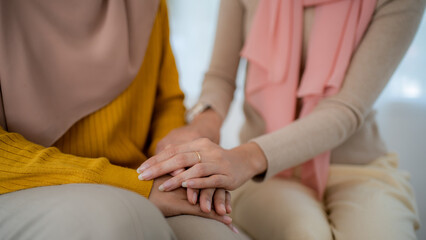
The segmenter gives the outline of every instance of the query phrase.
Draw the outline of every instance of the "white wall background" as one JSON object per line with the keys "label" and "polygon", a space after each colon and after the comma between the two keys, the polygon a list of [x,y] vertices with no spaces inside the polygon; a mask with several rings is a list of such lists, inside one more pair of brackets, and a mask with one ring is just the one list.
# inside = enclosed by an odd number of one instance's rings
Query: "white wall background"
{"label": "white wall background", "polygon": [[[376,104],[381,132],[390,150],[398,153],[401,159],[400,167],[407,170],[411,173],[421,216],[422,225],[426,224],[426,178],[424,173],[426,169],[426,17],[424,17],[415,39],[404,59]],[[186,95],[185,104],[189,107],[195,102],[199,95],[204,72],[208,66],[214,40],[219,0],[202,1],[198,0],[168,0],[171,31],[171,41],[180,74],[181,86]],[[240,88],[236,93],[234,102],[222,131],[222,146],[229,148],[238,145],[238,132],[243,120],[241,106],[243,94],[241,90],[242,77],[240,76],[238,81]],[[419,239],[426,239],[426,225],[417,232]]]}

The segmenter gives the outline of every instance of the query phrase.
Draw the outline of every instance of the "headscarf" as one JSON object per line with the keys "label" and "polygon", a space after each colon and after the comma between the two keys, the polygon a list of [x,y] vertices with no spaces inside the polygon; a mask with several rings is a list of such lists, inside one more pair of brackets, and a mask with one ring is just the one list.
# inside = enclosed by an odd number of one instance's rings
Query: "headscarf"
{"label": "headscarf", "polygon": [[8,1],[0,1],[0,71],[1,101],[0,116],[2,127],[11,132],[18,132],[29,140],[44,146],[50,146],[68,130],[78,120],[108,104],[130,85],[141,66],[149,40],[159,4],[159,0],[30,0],[12,0]]}

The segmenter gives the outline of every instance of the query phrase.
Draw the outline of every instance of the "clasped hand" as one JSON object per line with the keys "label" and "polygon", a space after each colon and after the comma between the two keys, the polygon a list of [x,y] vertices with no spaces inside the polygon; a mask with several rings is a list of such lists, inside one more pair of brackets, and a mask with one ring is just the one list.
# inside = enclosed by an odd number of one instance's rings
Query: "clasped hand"
{"label": "clasped hand", "polygon": [[[250,156],[250,152],[245,150],[244,145],[230,150],[226,150],[206,138],[201,138],[182,144],[169,146],[158,154],[144,162],[138,169],[141,180],[149,180],[175,171],[179,169],[187,168],[187,170],[181,172],[158,187],[162,191],[169,191],[177,188],[181,186],[198,189],[213,188],[223,188],[227,190],[233,190],[240,186],[246,181],[255,175],[256,164],[249,163]],[[257,144],[249,142],[248,146]],[[201,157],[201,162],[198,156],[198,153]]]}

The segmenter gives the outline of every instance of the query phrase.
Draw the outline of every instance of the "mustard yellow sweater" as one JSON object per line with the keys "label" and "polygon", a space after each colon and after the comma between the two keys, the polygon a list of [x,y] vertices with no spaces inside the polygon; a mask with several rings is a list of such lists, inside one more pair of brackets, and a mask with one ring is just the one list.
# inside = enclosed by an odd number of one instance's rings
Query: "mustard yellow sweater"
{"label": "mustard yellow sweater", "polygon": [[46,148],[28,141],[18,133],[10,133],[0,128],[0,194],[34,187],[75,183],[90,183],[107,184],[128,189],[148,197],[152,186],[152,181],[138,181],[135,169],[145,160],[154,153],[157,142],[171,130],[184,124],[184,115],[183,96],[178,83],[178,75],[169,41],[167,10],[163,0],[160,6],[153,28],[146,54],[142,65],[137,76],[130,86],[118,97],[106,106],[101,109],[82,119],[69,129],[52,147]]}

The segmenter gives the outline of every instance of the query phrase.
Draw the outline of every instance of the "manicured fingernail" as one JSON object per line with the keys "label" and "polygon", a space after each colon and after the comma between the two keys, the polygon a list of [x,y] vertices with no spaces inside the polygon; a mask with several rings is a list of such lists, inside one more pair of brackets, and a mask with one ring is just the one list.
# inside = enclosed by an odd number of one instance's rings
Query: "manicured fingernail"
{"label": "manicured fingernail", "polygon": [[141,173],[148,168],[148,165],[141,165],[137,170],[138,173]]}
{"label": "manicured fingernail", "polygon": [[165,189],[163,185],[160,185],[158,189],[159,189],[159,191],[163,192],[164,190]]}
{"label": "manicured fingernail", "polygon": [[196,204],[198,196],[197,193],[194,192],[193,195],[193,204]]}
{"label": "manicured fingernail", "polygon": [[137,177],[141,180],[149,180],[149,178],[150,178],[152,174],[151,175],[151,171],[148,171],[144,172]]}
{"label": "manicured fingernail", "polygon": [[231,226],[232,230],[233,231],[238,234],[239,234],[239,230],[234,226]]}
{"label": "manicured fingernail", "polygon": [[210,213],[211,209],[211,202],[207,200],[206,202],[207,204],[207,208]]}
{"label": "manicured fingernail", "polygon": [[187,182],[182,182],[181,186],[185,188],[187,187]]}
{"label": "manicured fingernail", "polygon": [[230,222],[232,222],[232,218],[231,218],[228,216],[223,216],[223,220],[226,222],[232,223]]}

